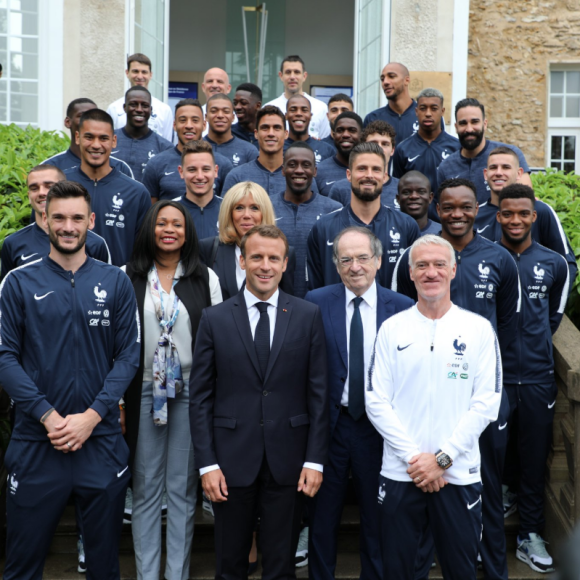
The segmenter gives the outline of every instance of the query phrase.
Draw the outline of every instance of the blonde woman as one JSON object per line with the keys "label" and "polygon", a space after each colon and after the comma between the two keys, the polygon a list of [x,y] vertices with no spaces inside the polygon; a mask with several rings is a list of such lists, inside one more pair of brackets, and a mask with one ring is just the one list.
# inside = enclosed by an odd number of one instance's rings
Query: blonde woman
{"label": "blonde woman", "polygon": [[[242,237],[253,227],[260,224],[275,225],[275,216],[273,206],[267,193],[261,186],[253,182],[248,181],[238,183],[228,190],[223,199],[218,218],[219,230],[219,236],[214,238],[207,238],[200,241],[200,259],[218,275],[224,300],[236,295],[245,284],[245,272],[241,269],[239,259],[241,253],[240,244]],[[290,248],[287,268],[282,278],[280,286],[284,292],[293,295],[293,284],[296,259],[294,249]]]}

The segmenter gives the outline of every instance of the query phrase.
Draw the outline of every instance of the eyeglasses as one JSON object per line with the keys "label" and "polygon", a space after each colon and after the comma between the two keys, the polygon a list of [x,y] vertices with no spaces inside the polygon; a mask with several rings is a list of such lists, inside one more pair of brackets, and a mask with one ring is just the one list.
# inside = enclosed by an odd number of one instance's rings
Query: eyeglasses
{"label": "eyeglasses", "polygon": [[340,258],[338,261],[341,267],[346,268],[350,267],[355,261],[362,266],[367,265],[370,261],[376,255],[367,256],[369,255],[363,255],[353,258],[348,257]]}

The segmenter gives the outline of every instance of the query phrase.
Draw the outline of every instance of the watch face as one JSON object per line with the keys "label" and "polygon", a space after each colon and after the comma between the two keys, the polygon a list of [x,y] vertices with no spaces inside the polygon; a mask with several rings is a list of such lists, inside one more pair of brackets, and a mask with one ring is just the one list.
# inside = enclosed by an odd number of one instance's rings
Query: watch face
{"label": "watch face", "polygon": [[440,467],[445,469],[447,467],[451,464],[451,460],[449,456],[445,454],[442,454],[437,457],[437,463],[438,463]]}

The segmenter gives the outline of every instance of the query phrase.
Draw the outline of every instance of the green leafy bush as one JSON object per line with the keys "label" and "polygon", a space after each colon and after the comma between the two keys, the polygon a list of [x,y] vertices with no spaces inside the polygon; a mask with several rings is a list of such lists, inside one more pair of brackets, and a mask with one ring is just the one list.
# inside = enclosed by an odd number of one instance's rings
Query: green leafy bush
{"label": "green leafy bush", "polygon": [[26,178],[30,169],[49,157],[68,148],[70,142],[69,138],[62,133],[42,131],[29,126],[25,129],[12,125],[0,125],[0,248],[6,236],[28,224],[31,211],[27,195]]}
{"label": "green leafy bush", "polygon": [[[565,173],[548,167],[545,172],[534,173],[531,177],[536,197],[549,204],[556,212],[569,239],[577,261],[580,257],[580,176],[573,173]],[[576,326],[580,328],[580,271],[575,281],[571,282],[571,290],[568,304],[567,313]]]}

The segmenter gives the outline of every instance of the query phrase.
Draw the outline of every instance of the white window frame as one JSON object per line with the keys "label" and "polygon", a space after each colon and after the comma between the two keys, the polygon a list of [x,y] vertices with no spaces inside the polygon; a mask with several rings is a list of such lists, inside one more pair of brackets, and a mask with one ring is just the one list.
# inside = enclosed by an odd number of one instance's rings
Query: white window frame
{"label": "white window frame", "polygon": [[[577,174],[580,170],[580,127],[574,128],[566,127],[568,128],[550,127],[548,130],[548,134],[546,156],[546,167],[550,167],[552,162],[551,148],[552,138],[554,136],[576,136],[576,149],[574,162],[575,166],[574,170]],[[573,160],[566,160],[569,162]]]}
{"label": "white window frame", "polygon": [[551,87],[551,72],[567,72],[569,71],[580,72],[580,62],[578,63],[555,63],[550,66],[549,70],[548,93],[547,106],[548,126],[550,130],[554,128],[580,128],[580,117],[550,117],[551,99],[552,94]]}

